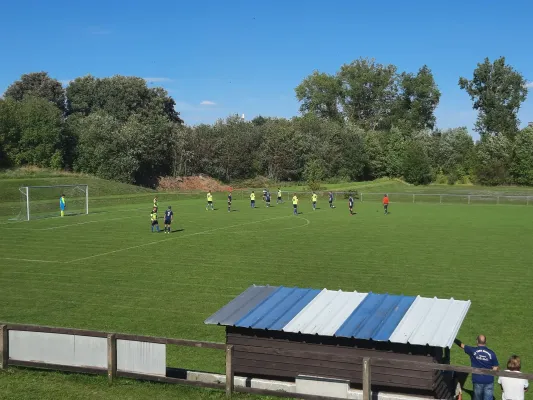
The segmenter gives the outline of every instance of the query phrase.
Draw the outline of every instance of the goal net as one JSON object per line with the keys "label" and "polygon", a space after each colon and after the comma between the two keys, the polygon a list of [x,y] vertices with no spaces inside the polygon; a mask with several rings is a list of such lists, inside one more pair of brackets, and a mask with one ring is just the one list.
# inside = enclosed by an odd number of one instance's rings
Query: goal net
{"label": "goal net", "polygon": [[21,208],[17,219],[21,220],[25,220],[54,217],[60,216],[60,196],[65,195],[65,210],[64,215],[68,216],[82,214],[88,214],[88,185],[59,185],[55,186],[27,186],[19,188],[21,201]]}

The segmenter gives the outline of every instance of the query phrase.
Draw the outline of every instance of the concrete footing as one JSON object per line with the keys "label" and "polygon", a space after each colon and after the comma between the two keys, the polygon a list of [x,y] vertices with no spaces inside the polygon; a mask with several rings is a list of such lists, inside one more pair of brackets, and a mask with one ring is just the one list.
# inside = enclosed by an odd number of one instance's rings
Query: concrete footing
{"label": "concrete footing", "polygon": [[[293,393],[315,395],[335,398],[361,400],[363,399],[363,390],[351,389],[348,381],[336,379],[299,375],[295,382],[288,382],[235,376],[234,381],[234,387],[248,387],[267,390],[284,392],[289,394]],[[224,384],[226,380],[225,375],[219,374],[191,371],[187,371],[187,380]],[[422,397],[383,392],[373,395],[373,400],[427,400],[427,397]]]}

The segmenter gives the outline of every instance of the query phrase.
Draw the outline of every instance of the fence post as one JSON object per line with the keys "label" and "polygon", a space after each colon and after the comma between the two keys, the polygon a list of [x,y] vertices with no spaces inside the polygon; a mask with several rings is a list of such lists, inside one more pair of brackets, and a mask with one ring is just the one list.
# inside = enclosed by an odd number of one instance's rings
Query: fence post
{"label": "fence post", "polygon": [[107,339],[107,352],[108,374],[108,381],[111,385],[116,377],[117,369],[117,343],[116,336],[113,332],[113,334],[108,334]]}
{"label": "fence post", "polygon": [[415,203],[415,194],[413,194],[413,197],[412,202]]}
{"label": "fence post", "polygon": [[231,398],[234,390],[234,379],[233,360],[232,362],[233,356],[233,345],[227,345],[226,348],[226,397]]}
{"label": "fence post", "polygon": [[440,195],[440,204],[442,204],[442,195]]}
{"label": "fence post", "polygon": [[5,369],[8,367],[9,353],[9,340],[8,329],[6,325],[0,325],[0,369]]}
{"label": "fence post", "polygon": [[527,196],[526,199],[526,206],[530,205],[529,204],[529,196]]}
{"label": "fence post", "polygon": [[363,202],[363,193],[361,193],[361,197],[359,198],[361,198],[361,202]]}
{"label": "fence post", "polygon": [[370,358],[366,357],[363,360],[363,376],[362,380],[363,386],[363,400],[371,400],[371,371]]}
{"label": "fence post", "polygon": [[470,201],[471,197],[472,196],[468,195],[468,204],[470,204]]}
{"label": "fence post", "polygon": [[499,204],[499,196],[497,196],[497,204]]}

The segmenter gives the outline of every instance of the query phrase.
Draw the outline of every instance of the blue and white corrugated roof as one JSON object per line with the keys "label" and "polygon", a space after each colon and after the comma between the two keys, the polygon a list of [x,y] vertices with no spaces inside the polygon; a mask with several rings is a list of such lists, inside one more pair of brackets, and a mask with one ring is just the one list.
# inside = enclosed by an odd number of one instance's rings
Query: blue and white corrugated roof
{"label": "blue and white corrugated roof", "polygon": [[265,286],[252,286],[206,320],[205,324],[212,324],[325,336],[332,336],[417,345],[428,345],[438,347],[451,347],[472,302],[450,299],[443,299],[396,295],[309,289]]}

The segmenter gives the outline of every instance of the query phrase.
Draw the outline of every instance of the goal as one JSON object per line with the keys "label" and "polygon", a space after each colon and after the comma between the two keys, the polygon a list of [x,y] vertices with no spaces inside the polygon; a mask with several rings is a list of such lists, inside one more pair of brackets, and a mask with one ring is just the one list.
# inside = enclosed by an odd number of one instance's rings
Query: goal
{"label": "goal", "polygon": [[21,199],[21,208],[17,220],[25,220],[54,217],[55,216],[60,216],[60,198],[64,193],[65,197],[65,215],[71,215],[88,214],[88,185],[81,184],[77,185],[38,186],[25,186],[19,188]]}

